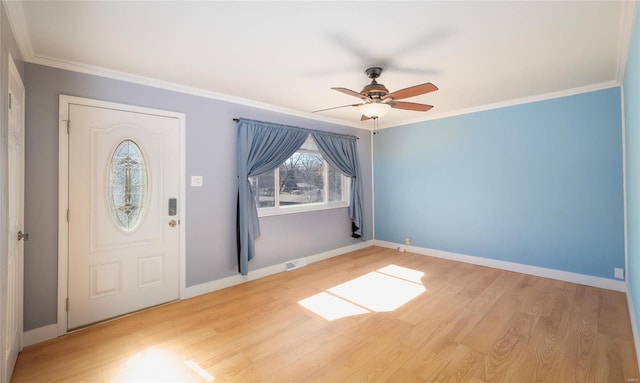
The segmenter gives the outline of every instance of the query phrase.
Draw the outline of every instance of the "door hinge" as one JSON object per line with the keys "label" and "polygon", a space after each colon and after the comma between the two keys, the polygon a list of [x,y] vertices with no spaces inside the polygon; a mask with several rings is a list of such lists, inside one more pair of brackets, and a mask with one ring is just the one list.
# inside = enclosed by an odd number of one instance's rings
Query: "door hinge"
{"label": "door hinge", "polygon": [[71,210],[67,209],[66,214],[66,219],[68,223],[70,219],[70,211]]}
{"label": "door hinge", "polygon": [[10,111],[12,108],[12,94],[13,93],[9,92],[9,102],[8,107]]}
{"label": "door hinge", "polygon": [[70,120],[66,120],[62,119],[61,121],[66,123],[66,129],[68,135],[70,131]]}
{"label": "door hinge", "polygon": [[66,312],[70,311],[69,310],[69,298],[66,298],[66,302],[65,304],[66,308]]}

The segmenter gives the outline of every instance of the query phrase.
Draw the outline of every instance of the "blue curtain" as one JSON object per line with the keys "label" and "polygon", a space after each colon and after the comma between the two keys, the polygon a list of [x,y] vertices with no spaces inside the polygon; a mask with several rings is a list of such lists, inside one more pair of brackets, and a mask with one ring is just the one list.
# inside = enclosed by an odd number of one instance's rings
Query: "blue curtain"
{"label": "blue curtain", "polygon": [[357,143],[355,137],[339,135],[328,133],[313,131],[312,135],[322,155],[329,163],[351,179],[350,200],[349,212],[352,223],[352,237],[357,238],[361,237],[364,232],[363,224],[364,226],[362,195],[362,182],[360,172],[360,166],[357,151]]}
{"label": "blue curtain", "polygon": [[237,159],[238,173],[238,215],[237,219],[238,233],[238,252],[239,270],[242,275],[248,275],[248,262],[255,256],[254,241],[260,235],[260,231],[254,194],[248,178],[270,171],[278,167],[302,145],[308,136],[309,131],[293,127],[245,119],[240,119],[238,125]]}

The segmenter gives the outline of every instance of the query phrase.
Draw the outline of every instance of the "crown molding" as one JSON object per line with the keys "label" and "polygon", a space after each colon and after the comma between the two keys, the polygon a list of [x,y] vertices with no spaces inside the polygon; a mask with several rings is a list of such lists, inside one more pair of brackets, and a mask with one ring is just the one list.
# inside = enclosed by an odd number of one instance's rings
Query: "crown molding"
{"label": "crown molding", "polygon": [[[373,127],[365,126],[360,122],[352,122],[311,113],[299,111],[270,104],[171,82],[77,62],[66,61],[44,56],[35,55],[29,34],[23,7],[22,1],[0,0],[6,10],[11,28],[13,32],[24,61],[45,66],[148,86],[247,106],[293,116],[371,131]],[[621,4],[617,68],[616,67],[615,80],[575,88],[473,107],[440,113],[431,113],[427,116],[422,116],[396,123],[385,124],[384,117],[378,120],[379,125],[376,129],[383,129],[423,122],[450,117],[557,98],[605,89],[621,85],[623,81],[635,16],[638,7],[636,1],[625,1]]]}
{"label": "crown molding", "polygon": [[[42,56],[33,56],[25,61],[36,64],[70,71],[112,79],[203,97],[247,106],[303,118],[315,120],[370,131],[374,129],[356,123],[299,111],[270,104],[252,100],[170,82],[96,66],[59,60]],[[622,85],[617,81],[614,80],[555,92],[553,92],[510,100],[469,108],[455,110],[438,114],[432,114],[427,117],[420,117],[395,124],[385,124],[379,120],[380,126],[376,129],[384,129],[473,113],[534,102],[542,101],[585,93],[616,87]]]}
{"label": "crown molding", "polygon": [[633,30],[634,22],[637,9],[637,1],[624,1],[621,6],[620,15],[618,55],[618,59],[616,73],[616,78],[619,84],[623,84],[625,73]]}
{"label": "crown molding", "polygon": [[22,1],[15,1],[1,0],[7,14],[10,26],[23,59],[27,60],[33,56],[33,50],[25,16]]}
{"label": "crown molding", "polygon": [[613,80],[605,82],[554,92],[547,93],[515,99],[469,108],[455,110],[438,114],[433,114],[428,117],[423,117],[410,120],[397,124],[381,126],[379,129],[383,129],[396,127],[434,120],[463,115],[480,112],[507,107],[559,98],[581,94],[621,86],[619,82]]}
{"label": "crown molding", "polygon": [[[356,123],[299,111],[253,100],[224,94],[203,89],[152,78],[85,64],[59,60],[42,56],[32,56],[27,62],[85,74],[108,78],[202,97],[238,104],[288,115],[371,131],[372,128]],[[620,86],[620,82],[612,80],[605,82],[554,92],[521,98],[469,108],[455,110],[438,114],[432,114],[427,117],[420,117],[395,124],[385,124],[379,119],[380,125],[377,129],[383,129],[450,117],[540,101],[586,93]]]}
{"label": "crown molding", "polygon": [[60,60],[43,56],[33,56],[24,61],[31,63],[91,75],[157,88],[222,101],[233,103],[284,114],[297,117],[325,122],[365,130],[371,130],[358,124],[305,112],[295,110],[252,100],[211,91],[200,88],[187,86],[171,82],[110,69],[102,67],[67,61]]}

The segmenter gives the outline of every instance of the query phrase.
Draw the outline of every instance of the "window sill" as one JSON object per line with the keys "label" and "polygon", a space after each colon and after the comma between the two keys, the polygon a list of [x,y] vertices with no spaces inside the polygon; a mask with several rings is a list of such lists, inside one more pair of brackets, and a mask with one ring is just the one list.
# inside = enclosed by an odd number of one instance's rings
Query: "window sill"
{"label": "window sill", "polygon": [[286,206],[278,208],[258,208],[258,217],[266,217],[271,216],[291,214],[325,210],[349,207],[349,202],[337,202],[329,204],[310,204],[302,206]]}

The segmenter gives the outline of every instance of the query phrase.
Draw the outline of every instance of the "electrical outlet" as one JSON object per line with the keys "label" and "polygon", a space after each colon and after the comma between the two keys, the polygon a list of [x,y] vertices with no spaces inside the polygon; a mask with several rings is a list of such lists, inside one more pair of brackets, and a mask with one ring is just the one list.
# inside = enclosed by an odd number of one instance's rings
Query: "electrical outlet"
{"label": "electrical outlet", "polygon": [[194,187],[202,187],[203,185],[203,176],[198,176],[192,175],[191,178],[191,186]]}
{"label": "electrical outlet", "polygon": [[410,246],[411,244],[411,242],[410,237],[406,237],[405,240],[405,245]]}
{"label": "electrical outlet", "polygon": [[617,279],[624,279],[624,269],[622,268],[614,268],[614,277]]}

